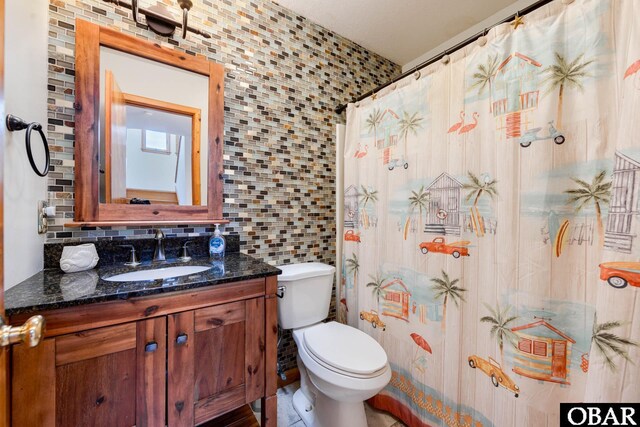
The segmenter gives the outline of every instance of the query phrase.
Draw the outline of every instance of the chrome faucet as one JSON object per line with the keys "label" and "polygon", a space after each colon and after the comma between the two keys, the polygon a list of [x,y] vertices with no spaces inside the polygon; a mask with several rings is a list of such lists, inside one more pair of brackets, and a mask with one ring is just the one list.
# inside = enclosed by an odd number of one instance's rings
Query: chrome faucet
{"label": "chrome faucet", "polygon": [[166,260],[165,256],[164,241],[165,236],[161,229],[156,229],[156,233],[154,238],[156,241],[156,245],[153,258],[153,261],[164,261]]}
{"label": "chrome faucet", "polygon": [[136,250],[134,246],[132,245],[118,245],[121,247],[125,248],[130,249],[130,256],[129,261],[124,263],[124,265],[134,267],[140,265],[139,259],[138,258],[136,254]]}

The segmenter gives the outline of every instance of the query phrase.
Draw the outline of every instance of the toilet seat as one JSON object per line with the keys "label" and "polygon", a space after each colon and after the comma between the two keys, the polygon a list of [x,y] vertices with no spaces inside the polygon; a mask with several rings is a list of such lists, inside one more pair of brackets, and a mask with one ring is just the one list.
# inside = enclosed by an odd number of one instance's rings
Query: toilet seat
{"label": "toilet seat", "polygon": [[384,373],[388,366],[386,353],[379,343],[365,333],[355,328],[335,322],[319,324],[304,330],[302,343],[309,356],[320,365],[327,369],[345,376],[364,379],[378,376]]}

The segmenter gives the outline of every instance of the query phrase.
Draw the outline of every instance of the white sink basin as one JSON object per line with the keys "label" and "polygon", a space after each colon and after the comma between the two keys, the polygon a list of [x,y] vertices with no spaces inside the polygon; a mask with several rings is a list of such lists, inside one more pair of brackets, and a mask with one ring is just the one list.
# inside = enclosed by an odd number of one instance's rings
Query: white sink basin
{"label": "white sink basin", "polygon": [[175,267],[170,267],[136,271],[115,275],[104,279],[105,281],[120,282],[141,281],[154,280],[178,277],[202,272],[210,269],[212,266],[173,266]]}

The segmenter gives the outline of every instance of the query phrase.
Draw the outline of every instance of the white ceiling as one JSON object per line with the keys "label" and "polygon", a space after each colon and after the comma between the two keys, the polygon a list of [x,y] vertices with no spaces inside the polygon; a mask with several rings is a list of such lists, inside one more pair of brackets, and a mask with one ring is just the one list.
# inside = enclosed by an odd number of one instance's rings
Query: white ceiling
{"label": "white ceiling", "polygon": [[274,0],[279,4],[288,9],[397,63],[402,66],[514,3],[517,0]]}

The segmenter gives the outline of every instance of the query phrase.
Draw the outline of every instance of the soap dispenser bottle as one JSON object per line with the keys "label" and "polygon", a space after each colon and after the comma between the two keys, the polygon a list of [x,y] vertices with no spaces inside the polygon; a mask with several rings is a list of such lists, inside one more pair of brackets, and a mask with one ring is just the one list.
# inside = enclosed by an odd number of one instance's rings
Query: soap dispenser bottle
{"label": "soap dispenser bottle", "polygon": [[224,238],[221,233],[219,228],[219,224],[215,224],[215,228],[214,235],[210,238],[209,243],[209,253],[211,258],[215,260],[220,260],[224,258],[225,253],[226,243]]}

